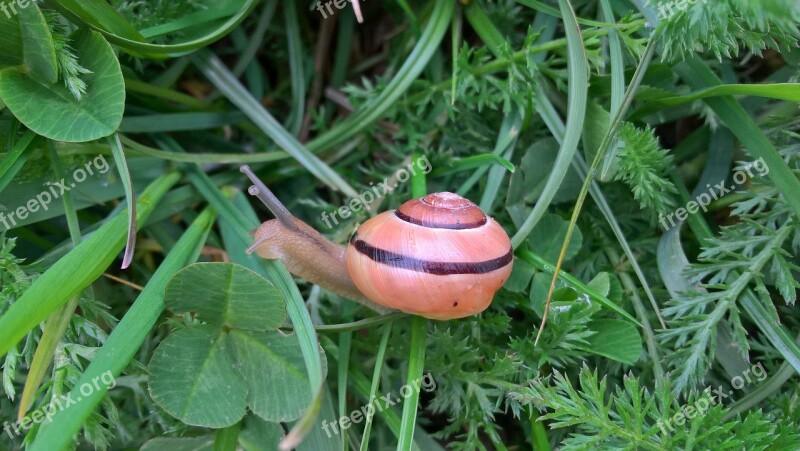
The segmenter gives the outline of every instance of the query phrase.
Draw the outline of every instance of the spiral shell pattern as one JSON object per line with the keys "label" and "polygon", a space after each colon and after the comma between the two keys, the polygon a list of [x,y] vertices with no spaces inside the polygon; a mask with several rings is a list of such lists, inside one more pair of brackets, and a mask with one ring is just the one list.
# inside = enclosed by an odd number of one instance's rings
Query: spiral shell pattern
{"label": "spiral shell pattern", "polygon": [[478,314],[489,306],[494,295],[510,276],[513,263],[513,252],[508,235],[498,223],[484,214],[476,204],[454,193],[440,192],[406,202],[398,210],[385,212],[365,222],[351,238],[345,257],[348,271],[358,289],[368,298],[381,305],[433,319],[446,320]]}

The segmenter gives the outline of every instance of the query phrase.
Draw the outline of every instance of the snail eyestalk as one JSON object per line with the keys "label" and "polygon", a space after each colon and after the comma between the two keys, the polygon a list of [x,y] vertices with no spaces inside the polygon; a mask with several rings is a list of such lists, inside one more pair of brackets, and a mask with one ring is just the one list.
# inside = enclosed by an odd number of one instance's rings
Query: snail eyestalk
{"label": "snail eyestalk", "polygon": [[248,188],[248,193],[253,196],[258,198],[282,224],[293,229],[297,228],[296,227],[293,220],[294,216],[289,211],[255,174],[252,171],[248,165],[242,165],[239,170],[248,177],[254,185]]}

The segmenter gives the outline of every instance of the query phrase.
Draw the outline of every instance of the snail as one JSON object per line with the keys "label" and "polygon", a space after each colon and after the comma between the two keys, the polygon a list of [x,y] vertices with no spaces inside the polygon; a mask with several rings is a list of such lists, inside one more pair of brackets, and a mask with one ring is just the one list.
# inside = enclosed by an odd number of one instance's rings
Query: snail
{"label": "snail", "polygon": [[294,216],[245,164],[240,170],[255,184],[249,188],[249,193],[259,198],[277,218],[263,223],[254,231],[254,244],[247,250],[264,258],[281,260],[291,273],[335,293],[374,308],[381,313],[394,309],[432,319],[443,320],[460,318],[480,313],[490,305],[494,295],[510,276],[513,263],[513,252],[509,237],[503,228],[472,202],[454,193],[440,192],[406,202],[396,210],[383,212],[368,220],[357,229],[346,246],[335,244]]}

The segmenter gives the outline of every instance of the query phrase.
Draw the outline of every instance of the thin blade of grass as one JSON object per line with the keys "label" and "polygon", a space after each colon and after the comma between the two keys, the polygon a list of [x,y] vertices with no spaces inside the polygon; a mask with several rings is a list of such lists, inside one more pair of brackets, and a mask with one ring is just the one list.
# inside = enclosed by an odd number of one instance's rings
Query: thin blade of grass
{"label": "thin blade of grass", "polygon": [[115,133],[109,140],[116,166],[125,190],[126,199],[128,204],[128,230],[127,238],[121,269],[127,269],[130,265],[133,259],[136,241],[137,229],[135,194],[133,189],[133,185],[122,145],[120,141],[119,135]]}
{"label": "thin blade of grass", "polygon": [[588,93],[588,65],[581,35],[574,12],[568,0],[560,0],[559,5],[564,16],[564,26],[567,39],[568,56],[567,60],[569,85],[567,118],[564,139],[561,145],[551,173],[543,190],[533,209],[512,239],[512,247],[516,249],[523,243],[546,211],[568,171],[570,163],[577,150],[586,114],[586,104]]}
{"label": "thin blade of grass", "polygon": [[4,190],[24,165],[28,158],[28,151],[32,142],[37,135],[33,131],[28,131],[16,142],[0,164],[0,193]]}
{"label": "thin blade of grass", "polygon": [[292,97],[292,104],[289,117],[287,120],[286,127],[294,136],[298,135],[302,124],[306,99],[306,81],[304,73],[303,51],[296,6],[296,2],[284,2],[283,7],[285,18],[285,23],[287,37]]}
{"label": "thin blade of grass", "polygon": [[[555,287],[557,276],[565,255],[581,210],[582,206],[603,156],[616,132],[623,117],[627,111],[650,63],[654,52],[658,32],[654,32],[650,37],[642,58],[637,67],[632,80],[624,96],[622,105],[614,116],[609,128],[603,138],[579,193],[563,243],[546,299],[544,315],[533,346],[537,345],[546,322],[550,303]],[[568,0],[561,0],[566,10],[574,14]]]}
{"label": "thin blade of grass", "polygon": [[668,95],[658,98],[648,97],[646,103],[632,114],[638,118],[665,108],[686,104],[698,100],[723,96],[752,96],[789,101],[795,103],[800,103],[800,84],[794,83],[769,83],[767,84],[728,84],[715,86],[697,91],[689,94],[672,96]]}
{"label": "thin blade of grass", "polygon": [[[347,399],[347,376],[350,359],[350,355],[352,340],[352,331],[346,331],[339,334],[339,338],[338,353],[339,353],[338,364],[337,382],[338,386],[338,405],[340,417],[349,417],[349,413],[346,412],[347,406],[346,397]],[[348,434],[340,433],[342,449],[349,449],[348,442]]]}
{"label": "thin blade of grass", "polygon": [[[624,63],[622,55],[622,45],[618,30],[613,29],[608,29],[608,43],[610,55],[611,79],[611,92],[610,115],[613,117],[622,105],[625,88],[625,82]],[[600,172],[601,181],[605,179],[608,171],[615,160],[619,147],[612,147],[605,158],[603,166]],[[614,22],[614,15],[609,0],[601,0],[601,6],[604,19],[610,22]]]}
{"label": "thin blade of grass", "polygon": [[349,197],[357,197],[358,193],[335,171],[313,154],[280,124],[244,87],[228,69],[217,56],[208,51],[202,51],[194,56],[195,64],[224,95],[241,110],[269,137],[321,181],[333,189],[341,191]]}
{"label": "thin blade of grass", "polygon": [[[393,322],[388,322],[383,328],[381,341],[375,359],[375,365],[373,371],[372,382],[368,398],[371,402],[376,396],[380,381],[380,376],[383,365],[389,338],[391,333]],[[369,442],[374,415],[374,406],[370,413],[366,418],[364,429],[361,442],[360,451],[367,451]]]}

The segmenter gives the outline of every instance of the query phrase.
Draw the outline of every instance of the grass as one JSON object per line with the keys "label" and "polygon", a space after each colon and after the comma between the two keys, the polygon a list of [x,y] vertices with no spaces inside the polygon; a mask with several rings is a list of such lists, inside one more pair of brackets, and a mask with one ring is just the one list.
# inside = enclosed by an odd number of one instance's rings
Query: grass
{"label": "grass", "polygon": [[[216,449],[423,449],[793,449],[800,440],[797,376],[800,366],[796,310],[800,203],[799,14],[790,0],[696,2],[665,18],[658,3],[638,0],[361,1],[364,22],[359,24],[349,3],[325,19],[309,4],[248,0],[178,2],[69,0],[34,3],[15,17],[0,16],[0,364],[6,401],[0,403],[0,422],[26,425],[0,437],[0,449],[155,449],[204,446]],[[248,193],[240,165],[249,164],[292,214],[335,243],[346,243],[362,222],[430,192],[453,191],[475,202],[507,231],[514,249],[514,271],[486,311],[461,320],[435,321],[401,312],[382,314],[291,275],[281,262],[246,253],[254,229],[270,216]],[[209,312],[174,312],[165,304],[164,290],[177,272],[195,262],[243,265],[268,281],[269,292],[249,294],[248,300],[280,295],[288,315],[275,340],[258,342],[271,361],[306,370],[287,379],[312,393],[302,413],[279,423],[262,418],[272,396],[286,396],[265,363],[256,374],[236,353],[246,348],[183,345],[186,356],[206,360],[200,373],[177,381],[151,360],[171,336],[200,328]],[[162,387],[190,388],[210,405],[185,405],[188,424],[171,416],[148,382],[155,371]],[[719,184],[736,188],[667,228],[663,221]],[[244,397],[251,407],[221,428],[202,420],[221,417],[231,399]],[[238,361],[235,373],[261,379],[219,384],[215,364]],[[728,396],[691,418],[686,408],[717,388]],[[104,374],[114,375],[116,387],[82,390]],[[754,161],[761,161],[769,171],[734,180]],[[431,170],[401,176],[401,170],[424,158]],[[220,338],[268,332],[243,329],[217,329]],[[86,172],[99,156],[110,163],[108,172]],[[81,400],[39,418],[65,396]],[[246,304],[229,288],[229,307]],[[432,386],[420,389],[422,375],[432,376]]]}

